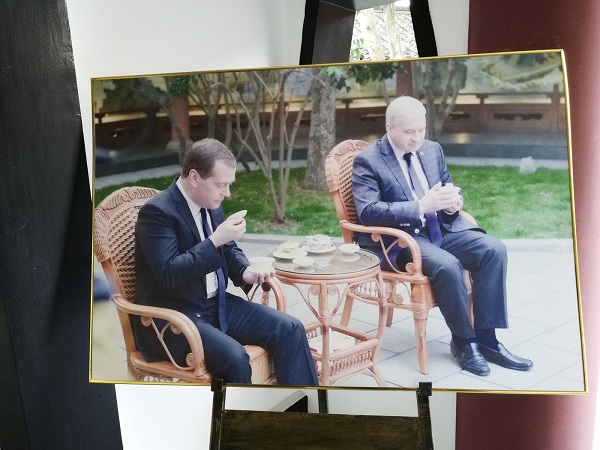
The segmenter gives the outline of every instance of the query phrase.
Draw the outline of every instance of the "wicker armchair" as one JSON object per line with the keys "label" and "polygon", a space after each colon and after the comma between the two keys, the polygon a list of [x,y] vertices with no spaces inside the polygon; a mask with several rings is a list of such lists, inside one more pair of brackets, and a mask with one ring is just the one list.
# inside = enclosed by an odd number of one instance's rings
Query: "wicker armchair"
{"label": "wicker armchair", "polygon": [[[117,309],[124,338],[130,376],[137,381],[178,381],[210,384],[212,377],[206,368],[203,347],[199,332],[191,320],[182,313],[170,309],[133,304],[135,284],[134,249],[134,228],[139,210],[144,203],[159,192],[153,189],[133,186],[119,189],[111,194],[96,207],[94,215],[94,252],[102,266],[113,293],[112,299]],[[130,320],[133,316],[140,316],[144,325],[153,328],[157,337],[164,347],[171,361],[147,362],[136,347]],[[275,384],[273,365],[266,351],[258,346],[249,345],[245,347],[250,357],[253,384]],[[162,338],[168,327],[175,333],[183,333],[187,340],[191,350],[186,359],[186,366],[181,366],[175,363]],[[262,300],[266,305],[273,296],[278,309],[284,311],[286,307],[283,291],[277,280],[262,285]],[[159,329],[154,319],[165,319],[168,323]]]}
{"label": "wicker armchair", "polygon": [[[387,326],[391,326],[394,309],[404,309],[413,312],[416,344],[419,363],[421,373],[427,374],[429,370],[427,350],[426,329],[429,311],[436,306],[429,280],[422,272],[421,252],[414,238],[407,233],[397,229],[386,227],[365,226],[356,224],[357,215],[352,192],[351,178],[354,157],[364,148],[370,144],[366,141],[356,140],[346,140],[333,147],[326,159],[326,176],[329,190],[332,194],[344,241],[348,243],[354,242],[354,232],[370,233],[374,242],[379,242],[386,257],[388,249],[397,244],[404,248],[408,247],[412,253],[413,261],[407,265],[406,270],[382,271],[382,276],[388,291],[388,307]],[[350,318],[354,297],[350,294],[346,299],[341,321],[342,325],[347,325]],[[469,310],[472,319],[472,305],[469,273],[465,271],[465,278],[469,291]],[[393,236],[396,240],[387,248],[383,245],[382,235]],[[469,214],[461,212],[466,218],[475,223],[474,219]],[[395,268],[395,261],[387,260],[390,265]],[[375,300],[369,303],[377,304]]]}

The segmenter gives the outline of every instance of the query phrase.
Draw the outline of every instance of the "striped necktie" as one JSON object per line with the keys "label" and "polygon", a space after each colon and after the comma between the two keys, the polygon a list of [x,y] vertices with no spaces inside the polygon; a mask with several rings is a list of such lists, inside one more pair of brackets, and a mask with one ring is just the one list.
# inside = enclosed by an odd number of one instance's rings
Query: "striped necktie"
{"label": "striped necktie", "polygon": [[[430,213],[424,213],[425,220],[429,233],[430,241],[440,248],[442,241],[442,234],[437,215],[438,214],[432,212]],[[403,156],[408,166],[409,175],[412,186],[418,197],[420,200],[425,194],[425,193],[411,159],[414,153],[408,152],[403,155]]]}

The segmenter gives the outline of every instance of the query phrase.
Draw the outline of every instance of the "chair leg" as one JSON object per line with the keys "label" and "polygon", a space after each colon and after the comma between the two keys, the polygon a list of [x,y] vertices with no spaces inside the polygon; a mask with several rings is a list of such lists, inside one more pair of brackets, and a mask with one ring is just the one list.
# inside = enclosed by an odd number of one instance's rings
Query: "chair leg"
{"label": "chair leg", "polygon": [[345,301],[343,310],[342,314],[341,323],[342,326],[346,327],[348,326],[351,315],[353,305],[354,301],[354,298],[349,295],[347,295]]}
{"label": "chair leg", "polygon": [[473,306],[472,283],[472,278],[470,272],[465,270],[464,275],[465,285],[467,286],[468,296],[468,308],[467,312],[472,326],[474,326],[474,315]]}
{"label": "chair leg", "polygon": [[416,344],[420,370],[422,374],[427,374],[429,370],[427,346],[427,331],[426,333],[427,322],[430,306],[432,304],[431,297],[431,291],[429,285],[413,285],[411,292],[411,304],[413,308],[413,313]]}
{"label": "chair leg", "polygon": [[427,321],[427,317],[423,318],[419,318],[415,315],[414,319],[415,333],[417,353],[421,374],[428,374],[429,370],[428,357],[427,346],[426,333]]}
{"label": "chair leg", "polygon": [[378,368],[377,365],[373,365],[370,369],[376,381],[380,387],[387,387],[387,384],[384,378]]}
{"label": "chair leg", "polygon": [[469,293],[468,298],[468,315],[472,326],[474,327],[474,315],[473,306],[472,295],[473,294]]}
{"label": "chair leg", "polygon": [[388,311],[386,323],[386,326],[389,327],[392,325],[394,308],[390,307],[388,307]]}
{"label": "chair leg", "polygon": [[[395,282],[385,281],[385,287],[387,291],[388,295],[388,305],[393,304],[395,300],[396,290],[397,283]],[[386,327],[390,327],[392,325],[394,308],[389,306],[388,309],[387,319],[386,323]]]}

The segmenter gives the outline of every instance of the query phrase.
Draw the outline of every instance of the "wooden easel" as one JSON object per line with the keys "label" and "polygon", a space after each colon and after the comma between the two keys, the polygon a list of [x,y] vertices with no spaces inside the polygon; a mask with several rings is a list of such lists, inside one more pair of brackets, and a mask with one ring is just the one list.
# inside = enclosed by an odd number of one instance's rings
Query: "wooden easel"
{"label": "wooden easel", "polygon": [[335,449],[346,450],[350,448],[370,449],[419,450],[433,450],[433,445],[429,401],[431,394],[431,383],[421,383],[416,391],[418,408],[418,417],[327,414],[327,391],[319,390],[319,413],[225,410],[225,387],[222,380],[213,380],[211,388],[213,392],[213,405],[210,446],[211,450],[280,450]]}

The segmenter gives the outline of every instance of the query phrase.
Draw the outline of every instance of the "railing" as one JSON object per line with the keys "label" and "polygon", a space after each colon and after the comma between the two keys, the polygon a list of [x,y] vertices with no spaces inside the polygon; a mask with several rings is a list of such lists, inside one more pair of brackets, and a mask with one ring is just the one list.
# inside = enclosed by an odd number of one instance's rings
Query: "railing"
{"label": "railing", "polygon": [[[566,120],[565,105],[563,101],[564,94],[558,90],[558,85],[550,92],[526,92],[506,94],[486,93],[460,93],[459,98],[452,112],[446,120],[443,128],[443,132],[509,132],[518,131],[541,132],[560,132],[566,130]],[[336,108],[336,131],[340,136],[352,134],[356,137],[383,134],[385,129],[385,113],[386,105],[381,97],[366,97],[353,99],[339,99]],[[140,133],[144,124],[143,110],[96,114],[96,135],[97,145],[115,149],[119,149],[131,144]],[[207,118],[201,110],[191,107],[190,112],[190,137],[194,140],[207,136]],[[155,119],[154,140],[158,142],[168,142],[171,138],[171,126],[167,116],[159,113]],[[308,138],[310,126],[310,108],[305,113],[297,134],[298,138]],[[217,120],[223,129],[226,122],[225,111],[222,107]],[[292,107],[288,119],[288,124],[292,124],[296,117],[296,108]],[[270,117],[267,112],[263,114],[265,121]],[[119,116],[124,117],[120,120],[113,120]]]}

